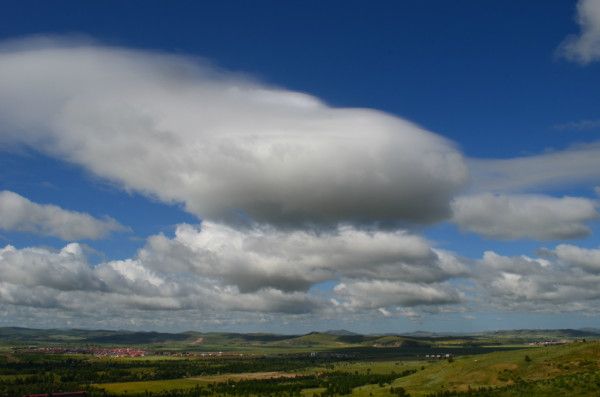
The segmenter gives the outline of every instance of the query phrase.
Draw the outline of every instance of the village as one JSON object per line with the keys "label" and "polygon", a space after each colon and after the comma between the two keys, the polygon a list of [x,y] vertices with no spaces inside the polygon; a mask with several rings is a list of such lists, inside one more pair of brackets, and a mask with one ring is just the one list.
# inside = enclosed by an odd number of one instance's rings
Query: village
{"label": "village", "polygon": [[143,357],[147,355],[147,351],[139,348],[123,347],[61,347],[54,346],[50,347],[37,347],[17,348],[13,350],[18,350],[23,353],[61,354],[84,354],[93,355],[97,357]]}

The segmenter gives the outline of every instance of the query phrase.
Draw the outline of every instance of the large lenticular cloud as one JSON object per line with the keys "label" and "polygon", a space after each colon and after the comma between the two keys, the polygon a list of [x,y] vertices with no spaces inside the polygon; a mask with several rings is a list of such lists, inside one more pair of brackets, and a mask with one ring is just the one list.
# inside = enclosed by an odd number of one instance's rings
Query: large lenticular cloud
{"label": "large lenticular cloud", "polygon": [[190,59],[161,54],[83,44],[49,40],[5,45],[0,52],[0,144],[23,145],[80,165],[97,175],[117,183],[126,189],[141,192],[167,202],[184,203],[186,209],[202,218],[228,221],[240,216],[277,225],[331,225],[343,222],[362,224],[382,221],[426,223],[448,217],[450,200],[466,182],[467,170],[460,153],[446,140],[400,118],[369,109],[334,108],[309,95],[275,88],[221,72]]}

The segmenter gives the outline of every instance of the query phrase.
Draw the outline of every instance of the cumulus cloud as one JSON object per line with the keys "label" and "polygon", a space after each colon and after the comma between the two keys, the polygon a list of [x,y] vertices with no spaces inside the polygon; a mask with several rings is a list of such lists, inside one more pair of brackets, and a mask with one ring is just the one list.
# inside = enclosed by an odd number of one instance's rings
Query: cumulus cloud
{"label": "cumulus cloud", "polygon": [[366,223],[389,222],[431,222],[448,216],[450,199],[467,181],[467,170],[461,154],[445,139],[400,118],[374,110],[331,107],[311,95],[273,87],[221,71],[191,59],[155,53],[57,41],[46,40],[42,42],[5,45],[0,53],[0,140],[6,145],[25,145],[80,165],[100,177],[167,202],[182,202],[188,211],[205,219],[230,221],[239,217],[280,225],[334,225],[340,222]]}
{"label": "cumulus cloud", "polygon": [[472,159],[468,161],[472,174],[472,190],[479,192],[511,192],[559,186],[572,185],[584,182],[600,183],[600,142],[576,145],[563,150],[553,151],[536,155],[504,159]]}
{"label": "cumulus cloud", "polygon": [[97,219],[85,213],[66,210],[54,205],[42,205],[35,203],[16,193],[9,191],[0,191],[0,230],[27,232],[56,237],[66,240],[97,239],[102,238],[115,231],[122,231],[127,229],[111,218]]}
{"label": "cumulus cloud", "polygon": [[450,253],[432,248],[430,243],[421,237],[402,231],[361,230],[350,226],[340,226],[336,229],[319,233],[299,230],[282,230],[263,225],[248,229],[238,229],[225,225],[205,221],[201,226],[179,225],[172,240],[161,235],[152,237],[138,255],[147,267],[158,270],[168,268],[172,272],[200,274],[220,279],[235,285],[243,291],[255,291],[262,288],[271,287],[287,291],[304,291],[314,284],[343,277],[394,280],[429,283],[442,281],[465,274],[466,270],[460,260]]}
{"label": "cumulus cloud", "polygon": [[58,252],[50,253],[47,249],[39,248],[27,248],[19,250],[11,246],[7,246],[0,250],[0,270],[2,281],[26,287],[44,286],[60,290],[102,289],[102,283],[94,275],[91,269],[86,263],[82,247],[76,243],[71,243]]}
{"label": "cumulus cloud", "polygon": [[481,288],[481,296],[495,307],[503,309],[555,312],[568,311],[577,311],[596,312],[600,302],[600,291],[597,286],[600,281],[600,255],[597,250],[589,250],[569,245],[560,245],[554,250],[544,249],[540,253],[543,257],[533,258],[526,256],[503,256],[491,251],[486,252],[477,265],[475,275]]}
{"label": "cumulus cloud", "polygon": [[453,215],[453,221],[459,225],[462,229],[474,232],[488,237],[502,239],[511,239],[528,238],[542,240],[569,239],[579,238],[589,235],[591,231],[585,222],[599,218],[595,202],[589,199],[570,197],[557,198],[541,195],[502,195],[490,193],[459,197],[452,203]]}
{"label": "cumulus cloud", "polygon": [[[356,280],[342,282],[334,287],[334,291],[341,299],[339,302],[341,306],[352,310],[363,309],[376,309],[384,314],[389,311],[385,307],[396,306],[406,306],[431,305],[453,304],[461,302],[461,296],[456,290],[447,285],[418,283],[408,283],[400,281],[374,280]],[[384,308],[384,313],[379,309]]]}
{"label": "cumulus cloud", "polygon": [[216,280],[199,275],[189,275],[181,277],[168,271],[158,272],[145,268],[143,262],[136,258],[122,261],[111,261],[102,263],[94,267],[87,260],[80,245],[75,242],[58,251],[41,248],[31,248],[17,249],[9,245],[0,251],[0,303],[36,307],[56,308],[82,312],[105,306],[118,310],[196,310],[207,312],[222,310],[278,313],[302,313],[313,310],[319,302],[303,293],[287,293],[271,288],[265,288],[253,293],[241,293],[237,287],[220,283]]}
{"label": "cumulus cloud", "polygon": [[91,267],[79,243],[72,243],[58,251],[41,248],[16,248],[8,246],[0,251],[0,303],[33,307],[52,307],[66,310],[87,312],[98,306],[109,306],[118,310],[201,311],[207,313],[218,311],[297,314],[323,312],[331,305],[323,294],[310,288],[325,281],[344,280],[332,293],[339,299],[336,310],[373,310],[390,305],[407,306],[446,304],[457,303],[459,294],[449,284],[449,279],[466,276],[467,270],[460,260],[451,253],[434,249],[423,238],[399,231],[367,231],[348,226],[320,233],[276,229],[268,226],[237,230],[229,226],[205,221],[201,226],[179,225],[174,237],[170,239],[160,235],[152,237],[134,258],[109,261]]}
{"label": "cumulus cloud", "polygon": [[587,249],[567,244],[561,244],[556,247],[554,251],[543,250],[542,253],[553,256],[563,263],[580,268],[589,273],[600,274],[600,249]]}
{"label": "cumulus cloud", "polygon": [[600,59],[600,0],[580,0],[577,4],[577,16],[576,20],[580,27],[581,31],[579,35],[571,35],[562,43],[558,50],[559,54],[569,60],[575,62],[585,65]]}

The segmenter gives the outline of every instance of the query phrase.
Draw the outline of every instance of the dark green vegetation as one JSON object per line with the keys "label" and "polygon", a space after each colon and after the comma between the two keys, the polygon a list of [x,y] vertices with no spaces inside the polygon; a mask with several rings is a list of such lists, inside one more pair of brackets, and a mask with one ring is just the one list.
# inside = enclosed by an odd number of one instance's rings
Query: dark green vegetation
{"label": "dark green vegetation", "polygon": [[[189,332],[178,334],[149,332],[62,330],[36,330],[4,327],[0,332],[0,397],[18,396],[28,393],[85,390],[92,396],[294,396],[312,397],[350,395],[357,396],[546,396],[551,395],[600,396],[600,342],[596,342],[598,335],[591,330],[515,331],[462,336],[422,335],[358,335],[342,331],[294,336],[265,334],[206,333]],[[123,346],[132,347],[125,353],[143,351],[146,357],[117,357]],[[548,347],[538,342],[553,342]]]}

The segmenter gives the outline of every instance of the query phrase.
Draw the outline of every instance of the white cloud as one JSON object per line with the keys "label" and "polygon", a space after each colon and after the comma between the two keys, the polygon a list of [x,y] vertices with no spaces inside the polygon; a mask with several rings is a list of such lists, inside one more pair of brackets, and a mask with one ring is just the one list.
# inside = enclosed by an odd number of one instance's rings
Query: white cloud
{"label": "white cloud", "polygon": [[102,307],[109,307],[113,310],[196,310],[207,312],[223,310],[234,311],[301,313],[313,310],[318,304],[317,300],[301,292],[286,293],[272,288],[265,288],[253,293],[241,293],[237,287],[220,283],[216,280],[199,275],[189,275],[181,277],[168,271],[158,272],[145,268],[143,262],[138,259],[104,262],[93,268],[84,256],[80,245],[73,243],[59,251],[37,248],[16,249],[10,246],[0,250],[0,303],[36,307],[55,308],[78,312],[89,312]]}
{"label": "white cloud", "polygon": [[504,159],[471,159],[468,164],[472,174],[472,189],[477,192],[510,192],[535,189],[544,187],[567,186],[585,182],[600,183],[600,142],[576,145],[564,150],[554,151],[536,155]]}
{"label": "white cloud", "polygon": [[338,300],[341,306],[351,310],[370,309],[378,309],[393,306],[443,305],[446,304],[455,304],[461,302],[461,296],[459,292],[447,285],[434,283],[430,284],[420,283],[409,283],[401,281],[371,280],[357,280],[353,281],[345,281],[335,286],[334,291],[340,299]]}
{"label": "white cloud", "polygon": [[421,237],[402,231],[367,231],[348,226],[341,226],[334,230],[319,233],[293,230],[281,230],[268,226],[258,226],[248,229],[235,229],[229,226],[205,221],[201,227],[178,225],[173,240],[160,235],[150,238],[145,248],[141,250],[139,256],[146,267],[158,270],[167,269],[172,272],[202,274],[235,285],[243,291],[253,291],[268,287],[289,291],[302,291],[317,283],[342,277],[395,280],[427,283],[443,281],[466,274],[466,269],[458,259],[450,253],[432,248],[429,242]]}
{"label": "white cloud", "polygon": [[[73,242],[58,252],[43,248],[16,248],[8,246],[0,251],[0,304],[58,308],[68,311],[89,313],[104,306],[117,310],[185,311],[189,310],[213,313],[220,311],[241,312],[302,314],[330,310],[332,305],[343,310],[375,310],[395,303],[406,306],[456,303],[457,292],[448,285],[447,280],[465,275],[467,270],[457,257],[448,252],[435,250],[423,238],[399,231],[366,231],[347,226],[319,234],[302,231],[280,230],[267,226],[236,230],[228,226],[205,221],[201,227],[180,224],[173,239],[154,235],[135,258],[109,261],[91,267],[80,245]],[[344,298],[342,304],[336,305],[322,293],[311,290],[317,283],[341,279],[349,288],[347,293],[336,288],[336,294]],[[369,284],[376,289],[369,297],[359,297]]]}
{"label": "white cloud", "polygon": [[596,250],[587,250],[572,246],[560,245],[554,250],[541,250],[542,258],[533,258],[525,256],[502,256],[488,250],[477,264],[475,275],[479,284],[481,297],[487,303],[504,310],[519,310],[553,312],[555,313],[569,311],[597,312],[600,302],[600,291],[598,287],[600,280],[600,256]]}
{"label": "white cloud", "polygon": [[541,195],[509,195],[479,194],[477,195],[459,197],[452,203],[453,215],[453,221],[463,229],[494,238],[505,239],[513,239],[526,238],[542,240],[571,239],[587,236],[592,232],[585,223],[599,218],[595,201],[583,198],[567,197],[557,198]]}
{"label": "white cloud", "polygon": [[102,289],[103,283],[95,277],[93,272],[87,264],[81,246],[76,243],[71,243],[58,252],[50,253],[47,249],[39,248],[27,248],[19,250],[11,246],[0,249],[0,267],[1,281],[19,285],[26,288],[41,285],[60,290]]}
{"label": "white cloud", "polygon": [[446,140],[398,117],[368,109],[334,108],[307,94],[276,88],[216,70],[194,60],[162,54],[57,41],[47,40],[40,43],[12,43],[0,51],[0,143],[7,145],[25,145],[82,166],[96,175],[166,202],[183,202],[187,210],[205,219],[227,221],[248,216],[257,221],[281,225],[334,225],[340,222],[364,223],[383,222],[431,222],[448,216],[450,199],[467,181],[467,170],[461,154]]}
{"label": "white cloud", "polygon": [[113,219],[109,218],[103,219],[97,219],[85,213],[66,210],[54,205],[42,205],[35,203],[16,193],[9,191],[0,191],[0,229],[11,231],[29,232],[37,234],[57,237],[66,240],[97,239],[102,238],[112,232],[125,230],[125,228]]}
{"label": "white cloud", "polygon": [[559,260],[574,267],[578,267],[587,272],[598,274],[600,273],[600,249],[585,249],[573,245],[561,244],[556,247],[554,251],[544,251],[545,254],[551,253]]}
{"label": "white cloud", "polygon": [[577,4],[577,22],[581,29],[580,34],[569,36],[560,46],[558,50],[559,54],[567,59],[584,65],[600,59],[600,0],[579,0]]}
{"label": "white cloud", "polygon": [[386,309],[384,308],[379,308],[378,311],[385,317],[391,317],[392,315],[392,313]]}

